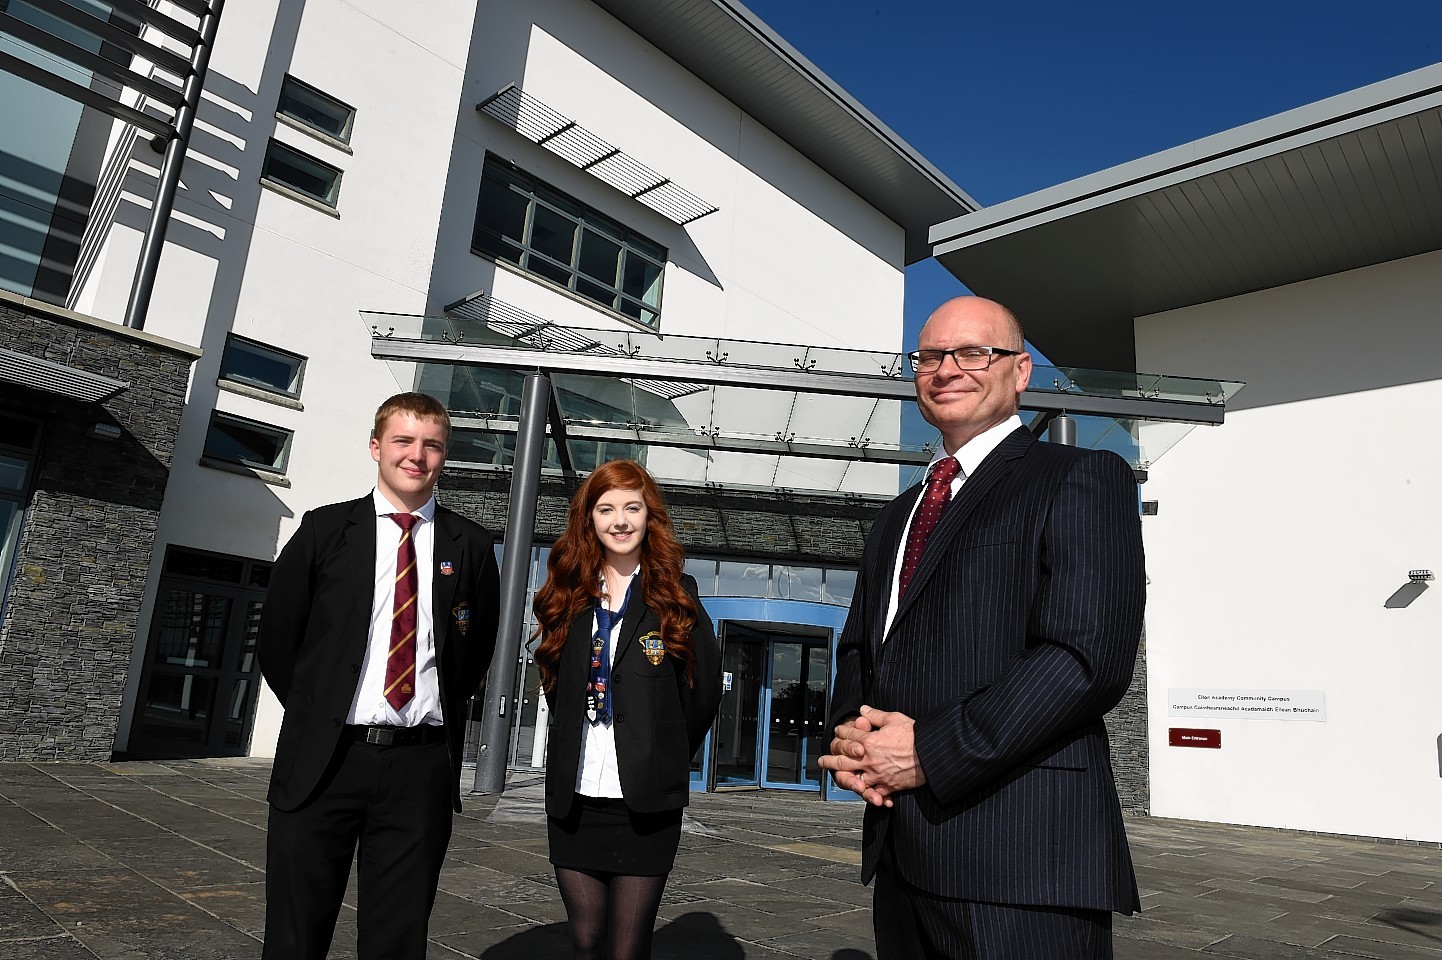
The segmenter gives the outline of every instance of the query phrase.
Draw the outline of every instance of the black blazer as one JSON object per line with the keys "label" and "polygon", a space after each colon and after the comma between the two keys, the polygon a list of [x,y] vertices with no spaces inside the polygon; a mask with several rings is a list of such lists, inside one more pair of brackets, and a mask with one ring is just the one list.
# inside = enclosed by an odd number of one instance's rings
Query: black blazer
{"label": "black blazer", "polygon": [[896,796],[893,808],[866,808],[863,835],[863,880],[869,882],[889,833],[898,871],[907,882],[937,895],[987,902],[1131,911],[1140,906],[1110,762],[1103,718],[1129,688],[1142,627],[1145,576],[1135,482],[1128,464],[1113,454],[1038,442],[1023,428],[1008,435],[967,480],[939,519],[883,644],[886,609],[902,530],[922,487],[909,489],[882,510],[868,539],[855,597],[839,646],[832,724],[856,714],[861,703],[905,713],[915,720],[916,750],[928,783]]}
{"label": "black blazer", "polygon": [[[689,802],[689,764],[714,720],[721,697],[720,650],[710,621],[700,601],[694,579],[686,574],[681,583],[696,605],[697,618],[691,634],[695,686],[687,683],[683,664],[668,653],[657,666],[650,663],[637,638],[660,629],[659,615],[640,602],[639,584],[622,624],[611,673],[618,770],[626,805],[637,812],[655,812],[683,807]],[[546,809],[549,816],[564,818],[572,807],[586,715],[586,687],[589,679],[593,613],[589,608],[573,620],[557,668],[557,684],[546,694],[550,713],[546,771]]]}
{"label": "black blazer", "polygon": [[[262,674],[285,708],[268,795],[269,802],[283,810],[293,810],[309,798],[334,753],[358,683],[366,647],[373,599],[376,542],[373,498],[369,495],[358,500],[328,505],[308,512],[275,563],[260,623],[257,652]],[[459,778],[468,703],[489,666],[496,639],[499,589],[492,534],[473,522],[438,505],[435,516],[432,606],[443,714],[450,757],[455,770],[454,809],[460,811]],[[451,574],[442,574],[442,563],[449,563]]]}

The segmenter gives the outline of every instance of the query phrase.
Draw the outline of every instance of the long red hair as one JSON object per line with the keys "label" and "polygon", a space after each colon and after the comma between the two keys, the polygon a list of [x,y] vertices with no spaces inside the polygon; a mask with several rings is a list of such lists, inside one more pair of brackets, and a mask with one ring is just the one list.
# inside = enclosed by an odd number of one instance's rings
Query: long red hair
{"label": "long red hair", "polygon": [[660,617],[662,640],[667,652],[684,664],[687,681],[694,684],[694,667],[690,636],[698,615],[697,607],[680,583],[684,570],[684,551],[677,539],[661,491],[647,470],[635,461],[621,459],[605,462],[588,476],[571,501],[565,530],[549,551],[546,582],[537,590],[533,603],[540,643],[533,655],[544,691],[554,689],[559,661],[573,619],[593,606],[599,597],[604,550],[594,529],[592,512],[601,496],[613,489],[641,491],[648,517],[638,572],[641,600]]}

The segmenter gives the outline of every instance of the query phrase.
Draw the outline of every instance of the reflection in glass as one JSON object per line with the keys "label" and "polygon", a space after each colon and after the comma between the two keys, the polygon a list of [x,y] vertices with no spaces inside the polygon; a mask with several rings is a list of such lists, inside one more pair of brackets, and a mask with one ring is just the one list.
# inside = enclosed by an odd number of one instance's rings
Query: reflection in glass
{"label": "reflection in glass", "polygon": [[[609,286],[615,287],[621,248],[619,243],[590,229],[583,229],[579,258],[579,268],[582,273]],[[597,299],[605,295],[603,291],[594,295]]]}
{"label": "reflection in glass", "polygon": [[24,490],[28,469],[28,460],[0,454],[0,490],[18,493]]}
{"label": "reflection in glass", "polygon": [[141,731],[146,737],[176,743],[203,746],[209,741],[210,713],[216,690],[216,678],[186,674],[157,674],[151,677],[146,701],[142,706]]}
{"label": "reflection in glass", "polygon": [[18,542],[21,515],[20,504],[10,500],[0,499],[0,610],[3,610],[3,603],[9,592],[7,577],[11,569],[15,547]]}
{"label": "reflection in glass", "polygon": [[856,570],[836,569],[826,569],[823,586],[822,601],[828,603],[839,605],[850,605],[854,595],[857,574]]}
{"label": "reflection in glass", "polygon": [[250,674],[256,669],[255,659],[261,613],[263,602],[259,600],[249,600],[246,605],[245,618],[241,640],[237,653],[236,670],[241,673]]}
{"label": "reflection in glass", "polygon": [[283,82],[277,105],[277,113],[288,117],[342,142],[349,142],[355,111],[334,98],[287,75]]}
{"label": "reflection in glass", "polygon": [[768,564],[727,561],[719,561],[718,566],[718,576],[717,595],[731,597],[755,597],[764,598],[768,596],[770,568]]}
{"label": "reflection in glass", "polygon": [[828,676],[828,651],[826,647],[797,641],[784,641],[778,638],[771,642],[770,716],[766,780],[768,784],[790,784],[806,786],[820,786],[818,758],[826,747],[825,726],[826,683]]}
{"label": "reflection in glass", "polygon": [[703,597],[716,596],[717,563],[713,560],[704,560],[688,558],[685,562],[685,572],[693,577],[697,583],[699,595]]}
{"label": "reflection in glass", "polygon": [[[540,699],[542,695],[539,689],[539,676],[532,657],[522,647],[516,673],[516,685],[512,693],[514,706],[512,754],[513,763],[522,766],[541,766],[544,757],[536,757],[537,718]],[[535,624],[527,617],[527,637]]]}
{"label": "reflection in glass", "polygon": [[722,654],[722,672],[729,682],[725,684],[714,735],[716,783],[720,786],[755,785],[759,783],[759,772],[757,768],[758,728],[758,715],[764,668],[764,643],[742,641],[737,638],[748,633],[732,625],[726,632]]}
{"label": "reflection in glass", "polygon": [[231,598],[171,588],[166,593],[160,628],[154,648],[154,661],[159,664],[207,667],[218,660],[231,608]]}
{"label": "reflection in glass", "polygon": [[[534,208],[531,238],[532,249],[564,264],[571,263],[575,240],[576,224],[568,218],[544,206],[538,205]],[[569,276],[569,269],[561,271],[560,282],[565,283]],[[538,264],[531,262],[531,268],[535,269]]]}
{"label": "reflection in glass", "polygon": [[794,566],[774,566],[775,595],[780,598],[803,601],[820,601],[822,593],[823,571],[819,568]]}
{"label": "reflection in glass", "polygon": [[234,681],[225,723],[224,740],[227,747],[243,747],[242,737],[249,712],[249,700],[248,693],[251,688],[251,681],[246,678],[239,678]]}
{"label": "reflection in glass", "polygon": [[625,262],[623,285],[623,292],[639,300],[652,307],[659,307],[662,269],[660,264],[646,259],[634,251],[628,251]]}
{"label": "reflection in glass", "polygon": [[221,364],[219,378],[292,395],[298,395],[300,374],[303,364],[302,358],[270,348],[264,345],[240,339],[232,334],[228,338]]}
{"label": "reflection in glass", "polygon": [[285,469],[288,452],[290,432],[263,424],[249,422],[218,412],[212,413],[212,421],[206,437],[204,452],[205,456],[281,472]]}

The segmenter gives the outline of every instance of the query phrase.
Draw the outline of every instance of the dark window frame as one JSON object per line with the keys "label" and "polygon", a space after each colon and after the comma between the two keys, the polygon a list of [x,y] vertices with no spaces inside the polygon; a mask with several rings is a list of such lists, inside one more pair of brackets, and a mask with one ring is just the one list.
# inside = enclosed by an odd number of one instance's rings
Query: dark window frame
{"label": "dark window frame", "polygon": [[[337,167],[272,137],[268,143],[263,160],[260,182],[333,211],[338,209],[338,202],[344,171]],[[271,171],[272,160],[278,155],[290,154],[291,165],[296,167],[295,160],[315,165],[327,173],[333,173],[334,177],[323,195],[275,176]]]}
{"label": "dark window frame", "polygon": [[[529,275],[567,291],[622,318],[650,329],[660,329],[667,248],[627,227],[490,153],[484,162],[471,243],[471,252],[495,261],[509,263]],[[610,260],[602,251],[607,245],[617,248],[610,278],[582,269],[589,259],[593,266]],[[553,228],[558,243],[548,244],[547,228]],[[511,221],[498,230],[495,223],[508,215]],[[506,227],[519,227],[519,236],[512,236]],[[565,243],[564,230],[570,227],[570,244]],[[538,234],[538,217],[546,224]]]}
{"label": "dark window frame", "polygon": [[[208,425],[202,455],[206,459],[221,463],[235,464],[251,469],[279,476],[286,476],[294,434],[293,430],[219,410],[213,410]],[[211,439],[217,423],[222,421],[263,434],[270,433],[281,439],[279,452],[275,462],[269,463],[249,460],[243,457],[227,456],[212,452]]]}
{"label": "dark window frame", "polygon": [[[285,120],[290,124],[331,144],[349,148],[357,112],[356,108],[308,83],[286,73],[283,79],[281,90],[277,97],[276,116]],[[319,106],[339,108],[336,112],[345,114],[338,134],[317,125],[306,117],[285,109],[287,92],[297,89],[321,102]]]}
{"label": "dark window frame", "polygon": [[[219,380],[252,388],[292,399],[300,399],[308,357],[247,337],[232,332],[227,334],[218,375]],[[260,381],[227,374],[227,361],[231,356],[231,349],[236,346],[264,354],[272,354],[280,361],[295,360],[295,369],[292,388],[281,388]]]}

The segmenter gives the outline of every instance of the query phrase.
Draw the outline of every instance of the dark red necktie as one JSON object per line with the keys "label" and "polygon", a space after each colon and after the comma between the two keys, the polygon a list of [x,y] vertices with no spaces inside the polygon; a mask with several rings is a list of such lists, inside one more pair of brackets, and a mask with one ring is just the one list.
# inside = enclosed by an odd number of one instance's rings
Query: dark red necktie
{"label": "dark red necktie", "polygon": [[922,555],[926,542],[939,519],[942,510],[950,497],[952,482],[960,472],[960,467],[955,458],[948,456],[938,461],[932,468],[927,486],[914,516],[909,530],[898,583],[898,598],[903,597]]}
{"label": "dark red necktie", "polygon": [[385,697],[392,707],[399,711],[413,698],[415,681],[417,616],[418,574],[412,529],[418,518],[411,513],[388,515],[402,530],[397,553],[393,616],[385,682]]}

